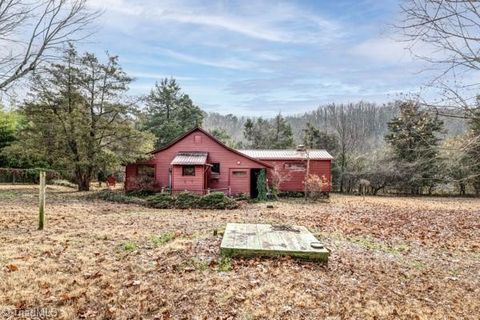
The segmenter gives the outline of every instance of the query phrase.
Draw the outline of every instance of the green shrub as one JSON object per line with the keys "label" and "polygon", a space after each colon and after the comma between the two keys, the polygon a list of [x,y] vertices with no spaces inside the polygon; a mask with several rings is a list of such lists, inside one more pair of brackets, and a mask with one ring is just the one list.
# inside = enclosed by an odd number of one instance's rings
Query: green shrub
{"label": "green shrub", "polygon": [[133,190],[126,193],[128,196],[139,197],[147,197],[155,194],[155,191],[147,189],[136,189],[138,190]]}
{"label": "green shrub", "polygon": [[167,208],[171,208],[174,206],[175,200],[170,194],[166,193],[159,193],[149,197],[146,199],[148,206],[155,208],[165,209]]}
{"label": "green shrub", "polygon": [[178,208],[182,209],[191,208],[220,209],[232,209],[240,207],[240,203],[233,199],[228,197],[223,192],[214,192],[201,197],[201,196],[188,192],[183,192],[174,197],[173,197],[168,193],[158,193],[147,197],[143,199],[138,197],[132,196],[130,192],[128,195],[110,190],[102,190],[94,195],[95,198],[99,198],[103,200],[122,203],[130,203],[144,205],[155,208],[163,209],[174,208]]}
{"label": "green shrub", "polygon": [[212,209],[230,209],[237,208],[239,205],[236,201],[231,198],[227,197],[224,193],[220,192],[214,192],[201,197],[201,198],[199,202],[199,207],[203,208]]}
{"label": "green shrub", "polygon": [[200,199],[201,199],[199,195],[189,192],[184,191],[186,192],[179,193],[176,197],[175,203],[175,207],[182,209],[193,208],[195,208],[199,206]]}
{"label": "green shrub", "polygon": [[278,197],[285,198],[300,198],[304,197],[304,193],[303,192],[287,191],[285,192],[280,192],[278,193]]}
{"label": "green shrub", "polygon": [[103,200],[114,202],[130,204],[134,204],[145,205],[146,203],[144,199],[136,198],[137,197],[128,196],[122,193],[109,190],[102,190],[96,194],[96,198],[97,197]]}
{"label": "green shrub", "polygon": [[244,193],[240,193],[234,196],[235,201],[236,200],[239,201],[245,200],[249,200],[250,198],[248,194]]}

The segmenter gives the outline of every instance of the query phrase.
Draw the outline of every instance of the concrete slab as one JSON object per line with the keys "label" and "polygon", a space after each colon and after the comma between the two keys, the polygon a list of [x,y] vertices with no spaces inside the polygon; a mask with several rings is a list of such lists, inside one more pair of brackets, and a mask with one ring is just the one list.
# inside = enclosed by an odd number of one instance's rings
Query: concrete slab
{"label": "concrete slab", "polygon": [[302,226],[293,226],[262,224],[250,224],[228,223],[225,230],[221,245],[221,254],[227,256],[241,256],[245,257],[262,256],[288,256],[315,261],[326,262],[328,261],[329,252],[315,237],[308,229]]}

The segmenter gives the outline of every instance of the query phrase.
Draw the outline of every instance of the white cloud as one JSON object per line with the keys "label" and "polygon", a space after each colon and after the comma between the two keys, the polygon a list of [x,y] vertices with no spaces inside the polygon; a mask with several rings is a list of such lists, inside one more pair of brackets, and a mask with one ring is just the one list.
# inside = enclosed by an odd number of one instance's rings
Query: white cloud
{"label": "white cloud", "polygon": [[[210,4],[195,5],[195,3],[182,3],[182,1],[164,1],[160,2],[149,0],[130,2],[123,0],[90,0],[89,5],[95,9],[100,9],[126,17],[125,22],[130,23],[132,19],[138,19],[145,23],[175,22],[181,24],[189,24],[218,29],[260,40],[284,43],[324,43],[342,35],[340,26],[335,22],[320,16],[309,13],[287,3],[271,2],[262,2],[256,3],[248,1],[240,2],[233,11],[223,6],[217,6]],[[116,19],[117,24],[122,19]]]}
{"label": "white cloud", "polygon": [[235,58],[231,58],[215,60],[206,59],[179,52],[174,51],[169,49],[164,49],[160,48],[162,49],[157,49],[157,52],[162,53],[174,59],[190,63],[208,66],[219,68],[234,69],[246,69],[254,67],[252,63]]}
{"label": "white cloud", "polygon": [[192,81],[197,80],[197,79],[193,77],[179,76],[171,74],[159,73],[149,72],[135,71],[131,71],[127,70],[126,73],[130,76],[137,78],[150,79],[155,79],[160,80],[165,78],[169,78],[173,77],[177,80],[186,81]]}
{"label": "white cloud", "polygon": [[369,39],[353,47],[351,51],[354,55],[365,57],[372,60],[377,60],[377,61],[393,63],[404,62],[411,60],[411,56],[409,51],[406,47],[406,43],[396,41],[392,39],[385,37],[375,38]]}

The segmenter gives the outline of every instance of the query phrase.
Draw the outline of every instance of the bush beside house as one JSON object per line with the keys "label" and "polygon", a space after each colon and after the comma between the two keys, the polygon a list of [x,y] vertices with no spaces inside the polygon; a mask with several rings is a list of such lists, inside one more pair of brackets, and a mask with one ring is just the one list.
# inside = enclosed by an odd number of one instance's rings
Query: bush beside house
{"label": "bush beside house", "polygon": [[183,192],[173,196],[168,193],[158,193],[151,195],[136,192],[125,194],[109,190],[104,190],[98,193],[97,192],[97,197],[103,200],[122,203],[131,203],[138,204],[154,208],[165,209],[173,208],[182,209],[189,209],[193,208],[206,209],[234,209],[239,207],[240,203],[234,199],[227,196],[221,192],[215,192],[202,196],[188,192]]}

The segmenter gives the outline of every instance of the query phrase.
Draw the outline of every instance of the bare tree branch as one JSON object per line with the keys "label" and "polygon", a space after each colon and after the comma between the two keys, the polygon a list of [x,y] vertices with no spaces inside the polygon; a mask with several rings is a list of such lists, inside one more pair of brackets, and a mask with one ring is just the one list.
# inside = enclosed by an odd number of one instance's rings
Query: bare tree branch
{"label": "bare tree branch", "polygon": [[85,0],[44,0],[39,2],[22,0],[0,0],[0,43],[5,49],[0,51],[0,91],[6,91],[14,82],[35,70],[46,60],[56,56],[57,49],[61,49],[68,42],[78,41],[88,35],[82,34],[88,25],[99,16],[101,12],[88,10]]}

